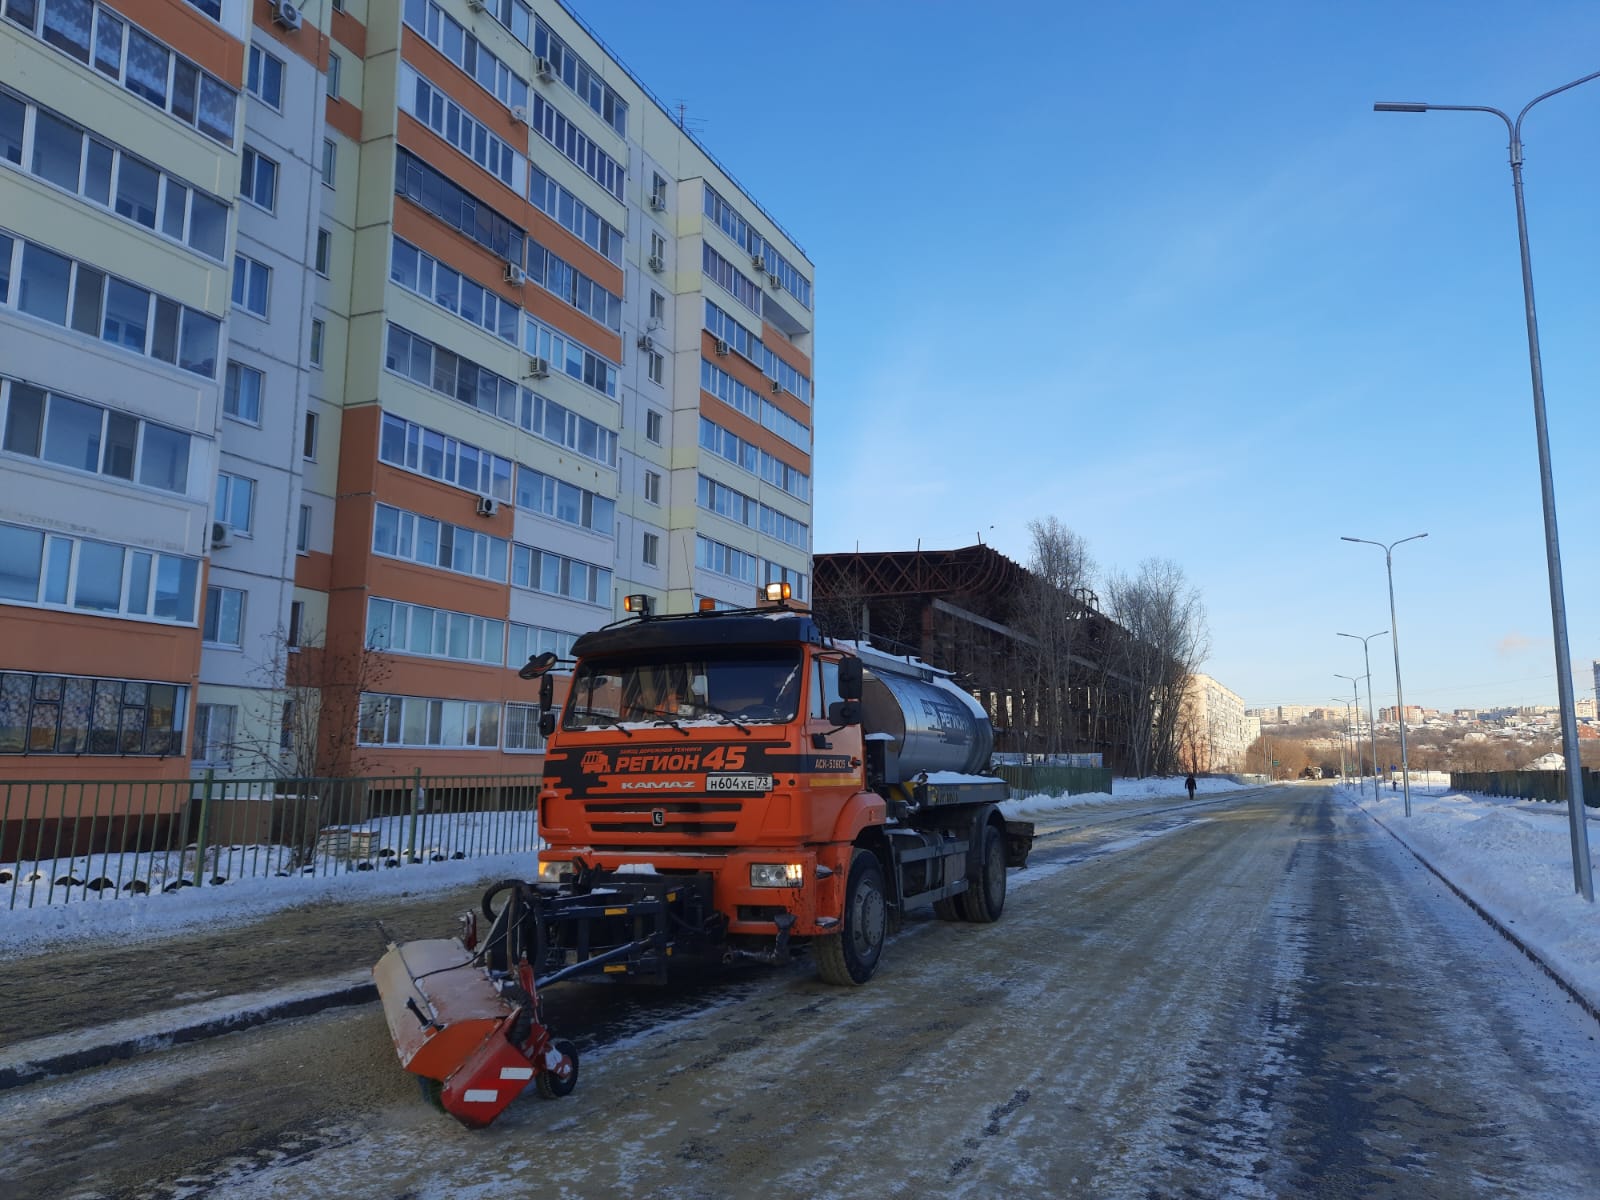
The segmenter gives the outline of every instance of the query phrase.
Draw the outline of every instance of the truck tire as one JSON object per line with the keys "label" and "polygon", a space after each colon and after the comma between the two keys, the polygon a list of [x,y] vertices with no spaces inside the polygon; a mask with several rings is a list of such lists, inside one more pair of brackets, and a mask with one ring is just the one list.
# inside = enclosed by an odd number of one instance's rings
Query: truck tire
{"label": "truck tire", "polygon": [[847,881],[842,926],[839,933],[815,939],[813,949],[820,978],[827,983],[843,986],[857,986],[868,982],[878,966],[886,936],[887,910],[882,869],[876,857],[869,850],[857,849],[853,855]]}
{"label": "truck tire", "polygon": [[994,824],[984,826],[979,874],[968,879],[968,889],[955,898],[959,903],[963,917],[972,923],[991,923],[999,919],[1005,904],[1007,885],[1005,840],[1001,832]]}

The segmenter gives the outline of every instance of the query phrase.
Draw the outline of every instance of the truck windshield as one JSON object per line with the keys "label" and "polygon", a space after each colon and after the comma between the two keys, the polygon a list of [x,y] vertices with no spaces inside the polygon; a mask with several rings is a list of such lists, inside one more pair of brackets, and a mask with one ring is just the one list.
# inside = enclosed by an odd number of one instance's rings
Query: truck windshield
{"label": "truck windshield", "polygon": [[694,648],[647,656],[587,659],[578,666],[563,718],[564,729],[577,730],[617,724],[704,720],[729,720],[737,722],[787,722],[796,718],[800,698],[801,658],[798,650]]}

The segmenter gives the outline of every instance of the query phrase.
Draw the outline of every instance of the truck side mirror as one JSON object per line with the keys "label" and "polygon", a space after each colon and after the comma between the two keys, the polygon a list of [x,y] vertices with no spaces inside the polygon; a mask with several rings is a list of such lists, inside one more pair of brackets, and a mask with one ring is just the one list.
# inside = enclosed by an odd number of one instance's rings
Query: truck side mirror
{"label": "truck side mirror", "polygon": [[[840,697],[846,701],[859,701],[863,694],[863,665],[860,659],[852,657],[845,657],[840,661],[838,669],[838,687]],[[854,723],[859,722],[859,712]]]}
{"label": "truck side mirror", "polygon": [[556,713],[547,709],[540,714],[539,729],[542,736],[548,739],[556,729]]}
{"label": "truck side mirror", "polygon": [[862,718],[860,701],[856,699],[833,701],[828,708],[828,719],[837,728],[841,728],[860,724]]}
{"label": "truck side mirror", "polygon": [[548,651],[536,656],[531,656],[527,662],[519,671],[519,675],[522,679],[529,680],[543,676],[555,666],[558,660],[557,655]]}

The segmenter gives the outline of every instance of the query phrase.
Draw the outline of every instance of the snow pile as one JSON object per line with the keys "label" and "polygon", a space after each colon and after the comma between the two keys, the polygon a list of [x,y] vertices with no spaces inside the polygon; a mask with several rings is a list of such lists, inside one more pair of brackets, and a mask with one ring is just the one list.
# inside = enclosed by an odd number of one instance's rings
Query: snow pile
{"label": "snow pile", "polygon": [[[1493,917],[1595,1004],[1600,1006],[1600,913],[1575,890],[1567,805],[1450,792],[1447,787],[1412,789],[1412,817],[1405,817],[1403,796],[1383,791],[1377,799],[1350,786],[1339,789],[1341,797],[1360,806]],[[1600,845],[1600,812],[1590,808],[1587,814],[1592,867],[1595,846]]]}
{"label": "snow pile", "polygon": [[[1006,817],[1012,819],[1026,819],[1043,816],[1073,808],[1124,802],[1130,799],[1162,798],[1172,800],[1187,800],[1183,777],[1150,777],[1143,779],[1114,779],[1112,793],[1042,794],[1002,802],[1001,809]],[[1196,795],[1233,791],[1246,786],[1228,777],[1197,777]]]}

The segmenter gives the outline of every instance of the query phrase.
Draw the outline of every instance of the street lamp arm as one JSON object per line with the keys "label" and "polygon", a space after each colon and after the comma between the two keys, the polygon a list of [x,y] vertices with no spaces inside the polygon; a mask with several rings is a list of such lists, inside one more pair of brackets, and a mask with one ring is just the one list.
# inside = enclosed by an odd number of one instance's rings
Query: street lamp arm
{"label": "street lamp arm", "polygon": [[[1520,127],[1523,119],[1533,107],[1544,100],[1595,79],[1600,78],[1600,70],[1548,91],[1536,97],[1528,102],[1517,116],[1515,123],[1512,127],[1514,138],[1520,139]],[[1508,119],[1508,125],[1512,124]],[[1504,118],[1504,113],[1500,114]]]}

